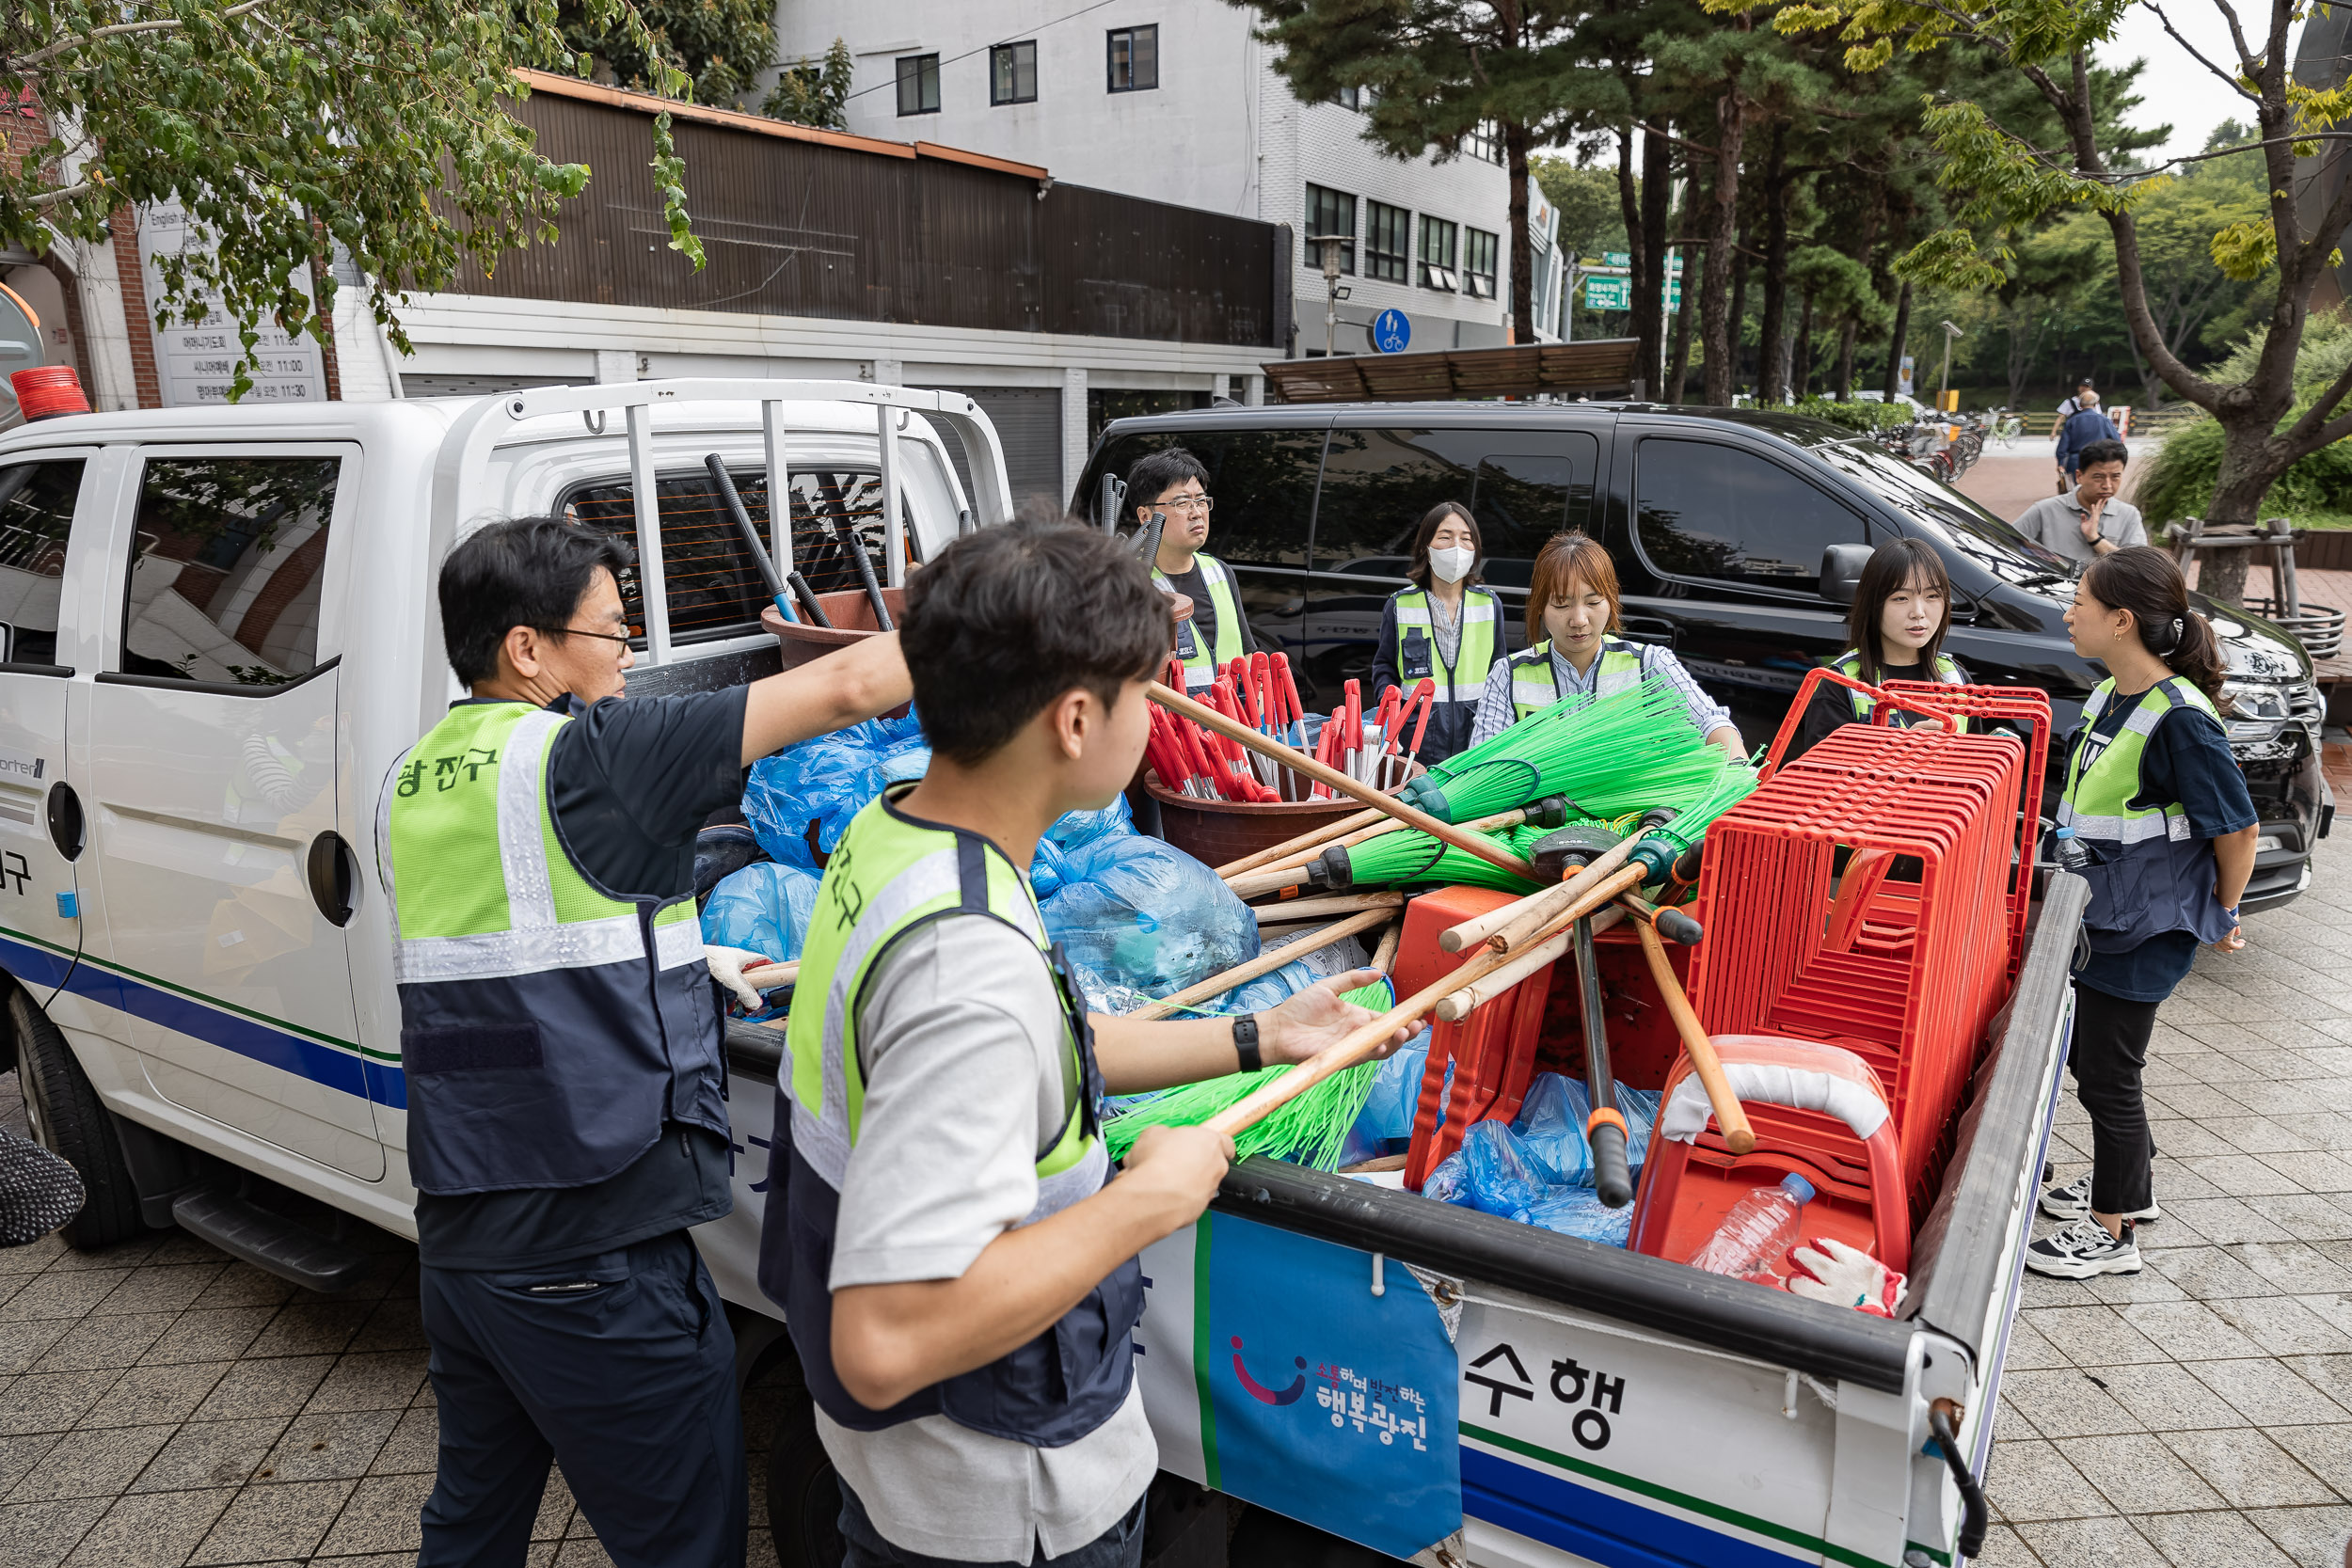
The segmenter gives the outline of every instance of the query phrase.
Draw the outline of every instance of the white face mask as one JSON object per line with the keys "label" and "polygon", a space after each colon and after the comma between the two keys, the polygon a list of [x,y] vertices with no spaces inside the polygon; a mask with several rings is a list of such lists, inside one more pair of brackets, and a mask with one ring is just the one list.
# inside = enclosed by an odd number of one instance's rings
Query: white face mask
{"label": "white face mask", "polygon": [[1460,581],[1469,574],[1474,562],[1476,552],[1469,547],[1433,548],[1429,553],[1429,562],[1433,574],[1437,578],[1449,584]]}

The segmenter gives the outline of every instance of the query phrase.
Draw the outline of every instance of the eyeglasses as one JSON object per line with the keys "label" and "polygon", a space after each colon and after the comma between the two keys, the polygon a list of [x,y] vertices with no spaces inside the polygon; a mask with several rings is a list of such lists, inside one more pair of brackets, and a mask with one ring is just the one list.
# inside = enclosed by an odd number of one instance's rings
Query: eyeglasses
{"label": "eyeglasses", "polygon": [[1205,495],[1179,495],[1155,503],[1160,509],[1171,511],[1198,511],[1205,515],[1212,513],[1214,504],[1213,499]]}
{"label": "eyeglasses", "polygon": [[579,628],[563,628],[558,635],[568,636],[576,635],[618,642],[625,645],[632,640],[628,634],[617,634],[600,633]]}

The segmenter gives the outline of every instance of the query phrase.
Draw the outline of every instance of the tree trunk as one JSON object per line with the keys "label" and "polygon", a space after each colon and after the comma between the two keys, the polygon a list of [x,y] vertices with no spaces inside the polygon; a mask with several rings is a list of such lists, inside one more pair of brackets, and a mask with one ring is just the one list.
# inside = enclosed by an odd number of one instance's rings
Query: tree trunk
{"label": "tree trunk", "polygon": [[1515,344],[1537,341],[1534,307],[1533,251],[1528,222],[1528,164],[1530,135],[1525,125],[1505,119],[1502,128],[1511,187],[1509,199],[1510,245],[1510,306],[1508,341]]}
{"label": "tree trunk", "polygon": [[1801,307],[1799,324],[1794,344],[1794,364],[1792,369],[1791,385],[1799,401],[1810,395],[1814,356],[1813,323],[1814,304],[1811,291],[1801,292]]}
{"label": "tree trunk", "polygon": [[1730,406],[1736,367],[1728,310],[1730,276],[1736,254],[1740,159],[1746,126],[1746,108],[1735,79],[1717,102],[1717,138],[1713,196],[1702,292],[1703,388],[1707,405]]}
{"label": "tree trunk", "polygon": [[1729,346],[1730,372],[1736,393],[1740,382],[1740,369],[1744,351],[1744,319],[1750,270],[1749,242],[1752,236],[1744,224],[1737,240],[1738,254],[1733,266],[1731,298],[1729,311]]}
{"label": "tree trunk", "polygon": [[[2204,519],[2209,526],[2241,526],[2256,524],[2264,500],[2287,465],[2274,448],[2270,431],[2259,415],[2223,420],[2224,448],[2212,505]],[[2245,548],[2196,552],[2198,591],[2220,602],[2242,608],[2245,581],[2252,552]]]}
{"label": "tree trunk", "polygon": [[1841,328],[1836,373],[1836,400],[1841,403],[1851,401],[1853,388],[1855,349],[1858,336],[1858,321],[1849,318]]}
{"label": "tree trunk", "polygon": [[1759,401],[1767,406],[1779,406],[1787,394],[1789,383],[1785,317],[1788,248],[1785,124],[1774,125],[1765,187],[1766,231],[1764,277],[1761,310],[1759,358]]}
{"label": "tree trunk", "polygon": [[1668,404],[1677,406],[1684,403],[1693,323],[1697,312],[1694,309],[1696,291],[1691,287],[1692,270],[1688,259],[1688,245],[1681,247],[1685,256],[1684,277],[1679,305],[1675,314],[1671,357],[1666,378]]}
{"label": "tree trunk", "polygon": [[1643,150],[1641,245],[1636,254],[1636,263],[1647,262],[1634,277],[1632,306],[1640,378],[1651,398],[1663,401],[1665,394],[1662,374],[1665,338],[1664,290],[1667,227],[1672,181],[1672,148],[1663,135],[1645,135]]}
{"label": "tree trunk", "polygon": [[1633,142],[1631,126],[1617,129],[1617,185],[1622,222],[1626,232],[1632,277],[1638,279],[1645,264],[1645,249],[1639,194],[1633,165]]}
{"label": "tree trunk", "polygon": [[1912,282],[1904,280],[1900,288],[1894,325],[1890,336],[1888,356],[1883,389],[1883,398],[1892,404],[1899,392],[1900,362],[1905,350],[1913,293]]}

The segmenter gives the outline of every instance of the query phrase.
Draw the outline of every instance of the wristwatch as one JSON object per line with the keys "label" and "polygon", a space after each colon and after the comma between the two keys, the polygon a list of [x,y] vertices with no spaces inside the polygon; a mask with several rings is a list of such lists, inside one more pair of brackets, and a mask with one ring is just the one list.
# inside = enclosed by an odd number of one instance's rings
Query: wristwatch
{"label": "wristwatch", "polygon": [[1239,1072],[1254,1072],[1263,1066],[1259,1042],[1259,1025],[1253,1014],[1236,1016],[1232,1024],[1232,1037],[1239,1062]]}

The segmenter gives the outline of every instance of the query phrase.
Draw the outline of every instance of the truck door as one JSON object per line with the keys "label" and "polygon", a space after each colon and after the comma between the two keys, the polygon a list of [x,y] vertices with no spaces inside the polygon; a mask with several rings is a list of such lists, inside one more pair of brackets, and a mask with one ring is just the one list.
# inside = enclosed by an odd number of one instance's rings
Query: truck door
{"label": "truck door", "polygon": [[97,911],[88,940],[109,972],[151,1088],[174,1103],[350,1175],[376,1180],[385,1169],[371,1100],[399,1091],[359,1048],[345,934],[363,830],[338,816],[338,666],[359,480],[357,447],[311,443],[203,450],[152,446],[136,455],[112,559],[128,564],[108,587],[111,626],[121,627],[88,691],[87,791]]}
{"label": "truck door", "polygon": [[1750,748],[1770,742],[1806,671],[1846,648],[1845,611],[1819,595],[1819,566],[1829,545],[1868,543],[1867,520],[1774,451],[1697,435],[1687,426],[1642,430],[1621,423],[1617,452],[1620,485],[1630,482],[1633,565],[1626,579],[1625,612],[1627,635],[1670,647],[1700,685],[1726,705]]}
{"label": "truck door", "polygon": [[70,539],[87,474],[97,466],[94,448],[0,466],[0,964],[47,1007],[70,974],[81,945],[75,862],[82,840],[82,812],[66,777],[71,670],[59,662],[58,628]]}

